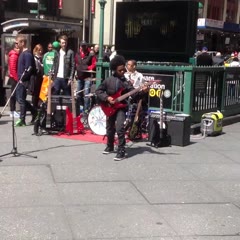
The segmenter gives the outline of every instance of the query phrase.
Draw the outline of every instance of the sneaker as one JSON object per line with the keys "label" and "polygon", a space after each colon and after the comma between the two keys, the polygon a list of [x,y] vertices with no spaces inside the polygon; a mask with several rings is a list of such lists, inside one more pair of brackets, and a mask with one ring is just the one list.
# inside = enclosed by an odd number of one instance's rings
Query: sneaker
{"label": "sneaker", "polygon": [[20,114],[18,112],[14,111],[13,113],[15,118],[19,118],[20,116]]}
{"label": "sneaker", "polygon": [[9,115],[12,119],[14,112],[14,111],[11,111]]}
{"label": "sneaker", "polygon": [[103,152],[101,153],[105,154],[109,154],[113,152],[114,151],[114,147],[107,146]]}
{"label": "sneaker", "polygon": [[24,121],[20,119],[16,121],[15,126],[15,127],[19,127],[26,126],[26,125],[25,121]]}
{"label": "sneaker", "polygon": [[127,156],[126,152],[124,151],[126,150],[119,150],[116,156],[115,158],[114,156],[114,160],[116,161],[120,161],[126,158]]}

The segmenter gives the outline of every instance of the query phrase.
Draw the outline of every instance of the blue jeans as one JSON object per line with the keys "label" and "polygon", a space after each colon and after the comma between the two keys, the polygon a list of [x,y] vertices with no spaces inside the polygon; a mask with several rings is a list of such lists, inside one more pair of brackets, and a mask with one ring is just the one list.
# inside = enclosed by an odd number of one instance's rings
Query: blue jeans
{"label": "blue jeans", "polygon": [[77,82],[77,91],[85,90],[82,92],[78,93],[78,99],[79,105],[84,105],[84,111],[89,110],[90,104],[90,98],[88,97],[82,97],[90,93],[91,81],[80,79],[78,79]]}
{"label": "blue jeans", "polygon": [[24,123],[25,121],[26,115],[26,111],[29,110],[33,116],[36,111],[36,109],[26,100],[27,94],[27,89],[25,85],[25,83],[19,83],[16,90],[16,98],[18,102],[20,105],[20,118]]}
{"label": "blue jeans", "polygon": [[71,95],[70,93],[70,89],[68,84],[68,80],[63,78],[59,78],[57,77],[54,81],[53,88],[54,86],[54,93],[55,95],[59,95],[61,91],[62,89],[63,91],[63,95]]}

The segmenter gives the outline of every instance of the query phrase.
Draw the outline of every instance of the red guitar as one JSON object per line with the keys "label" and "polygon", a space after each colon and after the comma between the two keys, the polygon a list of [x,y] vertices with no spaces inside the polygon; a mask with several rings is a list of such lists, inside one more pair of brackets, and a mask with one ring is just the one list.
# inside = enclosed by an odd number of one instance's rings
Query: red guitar
{"label": "red guitar", "polygon": [[[143,88],[141,86],[125,94],[121,95],[121,94],[124,89],[122,88],[118,90],[115,94],[111,96],[114,100],[115,102],[116,103],[112,104],[105,102],[101,102],[100,105],[103,111],[107,117],[109,117],[113,115],[119,108],[124,108],[128,105],[120,102],[122,101],[128,97],[138,92]],[[160,82],[160,80],[154,80],[156,81],[151,81],[144,83],[145,86],[149,86],[153,84],[154,83]]]}
{"label": "red guitar", "polygon": [[81,118],[80,114],[77,118],[76,113],[76,108],[74,92],[74,84],[72,80],[71,84],[71,88],[72,102],[72,114],[69,108],[66,109],[66,130],[65,128],[66,133],[70,135],[75,134],[83,133],[84,127],[83,123],[81,122]]}

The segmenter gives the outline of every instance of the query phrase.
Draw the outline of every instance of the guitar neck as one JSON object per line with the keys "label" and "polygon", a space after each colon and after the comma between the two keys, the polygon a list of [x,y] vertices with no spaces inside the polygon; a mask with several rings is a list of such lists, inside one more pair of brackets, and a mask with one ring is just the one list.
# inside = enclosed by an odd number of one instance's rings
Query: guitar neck
{"label": "guitar neck", "polygon": [[138,118],[142,104],[142,99],[140,99],[138,103],[136,112],[134,120],[135,122],[139,119]]}
{"label": "guitar neck", "polygon": [[48,98],[47,109],[47,115],[51,115],[52,111],[51,113],[51,78],[49,75],[48,80],[49,78],[48,83],[48,93],[47,100]]}
{"label": "guitar neck", "polygon": [[[140,85],[139,87],[125,94],[124,94],[116,99],[117,102],[120,102],[130,96],[140,91],[142,88]],[[144,84],[145,86],[149,86],[153,84],[154,83],[161,82],[158,80],[153,80],[155,81],[150,81]]]}
{"label": "guitar neck", "polygon": [[162,91],[164,90],[161,89],[159,97],[160,97],[160,130],[163,130],[163,106]]}
{"label": "guitar neck", "polygon": [[140,92],[141,87],[138,88],[133,90],[125,94],[124,94],[116,99],[118,101],[116,102],[121,102],[122,101],[128,97],[138,92],[139,90]]}

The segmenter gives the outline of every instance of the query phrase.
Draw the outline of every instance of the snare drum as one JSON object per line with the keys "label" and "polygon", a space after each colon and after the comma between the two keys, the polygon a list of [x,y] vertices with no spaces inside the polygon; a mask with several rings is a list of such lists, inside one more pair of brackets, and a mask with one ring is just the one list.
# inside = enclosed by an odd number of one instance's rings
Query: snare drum
{"label": "snare drum", "polygon": [[98,135],[106,135],[106,116],[102,110],[100,106],[94,106],[90,111],[88,115],[88,124],[93,133],[94,133]]}

